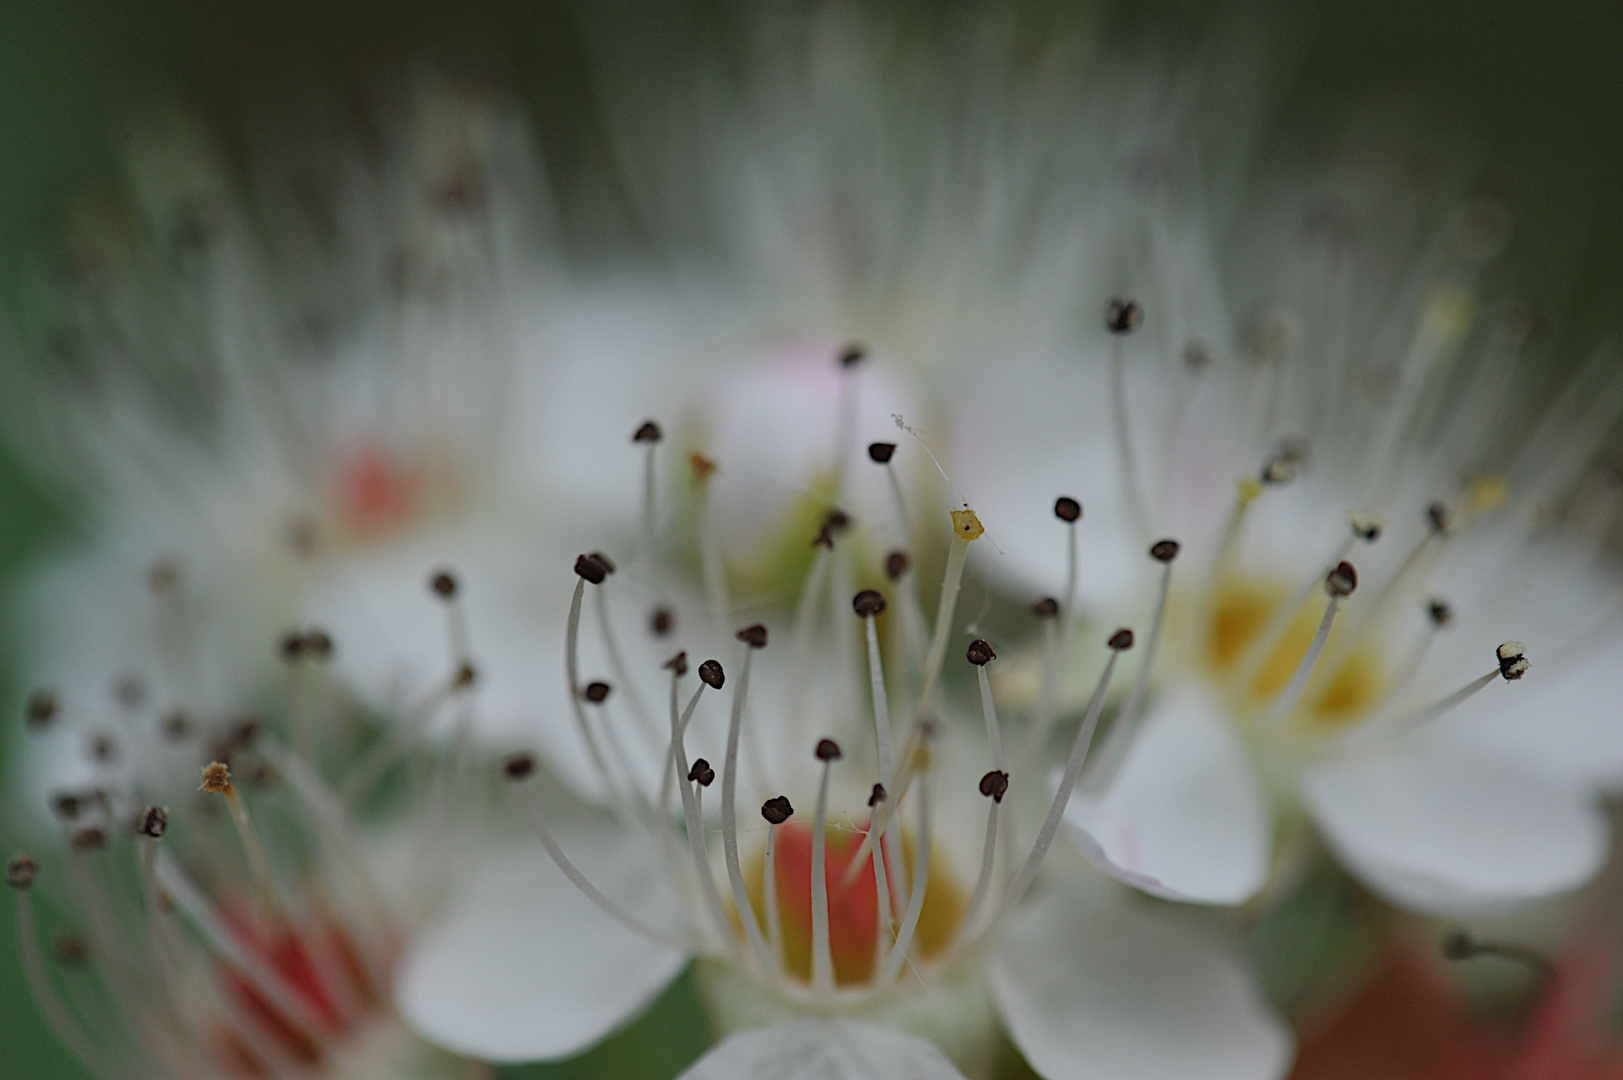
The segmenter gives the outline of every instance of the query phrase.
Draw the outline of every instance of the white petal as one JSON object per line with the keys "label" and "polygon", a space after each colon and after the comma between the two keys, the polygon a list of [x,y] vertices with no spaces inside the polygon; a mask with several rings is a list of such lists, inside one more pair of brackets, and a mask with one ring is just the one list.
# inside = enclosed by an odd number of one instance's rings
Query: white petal
{"label": "white petal", "polygon": [[730,1036],[683,1073],[679,1080],[965,1080],[961,1074],[935,1045],[923,1039],[889,1029],[842,1019],[800,1021],[741,1032]]}
{"label": "white petal", "polygon": [[1098,800],[1074,796],[1065,817],[1074,841],[1088,859],[1111,876],[1162,898],[1217,904],[1239,904],[1254,894],[1267,878],[1271,840],[1271,821],[1267,800],[1241,740],[1231,723],[1201,695],[1183,692],[1149,713],[1113,784]]}
{"label": "white petal", "polygon": [[[396,985],[397,1004],[405,1021],[422,1036],[461,1054],[501,1062],[563,1059],[585,1050],[640,1014],[688,961],[684,952],[638,935],[582,897],[536,844],[492,853],[472,882],[437,923],[413,940]],[[676,903],[660,877],[658,855],[622,835],[600,832],[559,838],[569,856],[598,888],[643,917],[660,918],[658,906]]]}
{"label": "white petal", "polygon": [[1013,1040],[1039,1075],[1051,1080],[1272,1080],[1284,1074],[1292,1058],[1289,1030],[1261,1001],[1237,952],[1193,930],[1173,913],[1145,910],[1129,894],[1101,878],[1051,864],[1045,885],[1013,922],[988,969],[994,997]]}
{"label": "white petal", "polygon": [[1510,759],[1472,749],[1455,740],[1427,739],[1386,755],[1351,757],[1307,771],[1300,782],[1303,798],[1329,844],[1368,884],[1399,904],[1426,912],[1455,916],[1494,912],[1577,887],[1598,869],[1607,848],[1608,830],[1590,791],[1582,785],[1548,779]]}

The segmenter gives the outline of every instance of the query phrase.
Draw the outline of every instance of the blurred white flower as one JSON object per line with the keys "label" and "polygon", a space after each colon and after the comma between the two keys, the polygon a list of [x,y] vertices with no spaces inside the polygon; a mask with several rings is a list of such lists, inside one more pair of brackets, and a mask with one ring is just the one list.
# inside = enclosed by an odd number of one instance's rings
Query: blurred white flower
{"label": "blurred white flower", "polygon": [[[1148,625],[1148,646],[1067,816],[1078,842],[1098,866],[1159,896],[1231,905],[1253,897],[1275,871],[1284,883],[1316,832],[1353,873],[1391,901],[1423,911],[1458,914],[1498,910],[1580,885],[1601,865],[1609,842],[1597,795],[1623,781],[1623,739],[1613,709],[1620,583],[1602,548],[1618,497],[1586,471],[1623,407],[1623,385],[1607,352],[1563,384],[1549,382],[1535,314],[1481,299],[1488,267],[1510,232],[1502,210],[1478,201],[1438,214],[1422,169],[1383,168],[1439,151],[1417,140],[1396,148],[1356,144],[1339,165],[1260,192],[1232,256],[1214,251],[1197,214],[1156,214],[1114,300],[1098,294],[1095,336],[1064,361],[967,386],[958,431],[964,481],[1009,557],[992,568],[1007,583],[1046,591],[1063,579],[1064,545],[1046,510],[1061,490],[1085,501],[1079,584],[1067,602]],[[1177,190],[1160,183],[1144,197],[1160,201]],[[1028,677],[1028,699],[1054,689]]]}

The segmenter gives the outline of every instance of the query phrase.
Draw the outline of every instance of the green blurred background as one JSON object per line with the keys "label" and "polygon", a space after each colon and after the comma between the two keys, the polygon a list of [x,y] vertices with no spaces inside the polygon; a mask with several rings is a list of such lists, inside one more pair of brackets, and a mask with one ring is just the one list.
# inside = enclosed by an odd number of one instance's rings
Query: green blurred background
{"label": "green blurred background", "polygon": [[[603,172],[585,66],[568,6],[551,2],[431,4],[414,1],[283,0],[273,5],[222,0],[13,0],[0,6],[0,274],[8,270],[49,231],[52,210],[64,190],[108,174],[110,133],[123,110],[156,97],[179,98],[229,128],[232,113],[250,87],[390,68],[420,57],[449,69],[485,71],[530,101],[559,193],[566,202]],[[1291,25],[1301,42],[1280,107],[1281,115],[1302,115],[1383,89],[1418,95],[1480,139],[1483,169],[1478,187],[1508,205],[1517,224],[1517,287],[1555,316],[1560,353],[1581,354],[1619,321],[1623,288],[1623,90],[1615,60],[1623,43],[1623,4],[1529,4],[1522,0],[1370,0],[1327,3],[1305,13],[1302,4],[1280,1],[1257,8],[1263,25]],[[707,1044],[704,1020],[690,981],[683,980],[634,1028],[576,1062],[514,1071],[530,1078],[634,1077],[651,1080],[672,1076]],[[73,1080],[84,1074],[52,1042],[21,985],[13,935],[0,932],[0,1074]],[[69,531],[48,496],[0,451],[0,586],[8,585],[22,563]],[[1115,20],[1160,20],[1172,34],[1198,34],[1214,7],[1203,0],[1118,12]]]}

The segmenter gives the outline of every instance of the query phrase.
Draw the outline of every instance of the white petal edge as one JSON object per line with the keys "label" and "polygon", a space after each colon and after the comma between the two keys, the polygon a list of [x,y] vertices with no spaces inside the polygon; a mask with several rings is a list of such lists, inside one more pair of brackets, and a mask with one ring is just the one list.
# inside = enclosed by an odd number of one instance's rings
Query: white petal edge
{"label": "white petal edge", "polygon": [[1119,886],[1080,868],[1060,868],[1051,860],[1046,882],[1008,929],[987,969],[995,1002],[1013,1041],[1036,1072],[1048,1080],[1278,1080],[1292,1063],[1292,1036],[1260,997],[1238,950],[1192,929],[1175,909],[1156,912]]}
{"label": "white petal edge", "polygon": [[846,1019],[802,1020],[730,1035],[680,1076],[677,1080],[965,1080],[961,1073],[934,1044],[913,1035]]}
{"label": "white petal edge", "polygon": [[[412,940],[395,985],[397,1005],[406,1024],[424,1038],[459,1054],[500,1063],[559,1060],[581,1053],[638,1016],[687,963],[687,953],[641,936],[595,906],[573,887],[537,844],[490,852],[471,882],[448,906],[443,916]],[[559,840],[597,888],[646,918],[649,903],[671,904],[656,855],[623,835],[596,832],[583,843],[577,834]]]}
{"label": "white petal edge", "polygon": [[1335,854],[1376,891],[1403,907],[1440,916],[1491,915],[1575,888],[1596,873],[1608,848],[1608,826],[1588,786],[1546,777],[1509,758],[1461,745],[1459,740],[1426,739],[1409,742],[1384,753],[1350,757],[1309,769],[1299,781],[1303,800]]}
{"label": "white petal edge", "polygon": [[1197,692],[1183,692],[1150,711],[1110,787],[1099,798],[1075,795],[1066,813],[1067,831],[1087,859],[1103,872],[1157,897],[1180,901],[1225,905],[1241,904],[1259,890],[1267,878],[1273,828],[1268,801],[1242,741],[1226,717]]}

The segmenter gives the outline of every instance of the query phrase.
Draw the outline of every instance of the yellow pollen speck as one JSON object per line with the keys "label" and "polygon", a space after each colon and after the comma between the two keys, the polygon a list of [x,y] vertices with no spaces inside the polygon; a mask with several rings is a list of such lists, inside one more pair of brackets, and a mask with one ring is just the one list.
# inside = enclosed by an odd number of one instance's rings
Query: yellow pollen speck
{"label": "yellow pollen speck", "polygon": [[1487,474],[1472,479],[1467,486],[1466,497],[1466,511],[1472,517],[1479,517],[1502,508],[1511,496],[1508,483],[1499,475]]}
{"label": "yellow pollen speck", "polygon": [[984,529],[973,509],[954,510],[950,512],[955,535],[966,542],[976,540],[984,534]]}
{"label": "yellow pollen speck", "polygon": [[1258,498],[1263,493],[1264,488],[1260,481],[1250,477],[1240,479],[1237,485],[1237,495],[1241,505],[1246,505]]}

